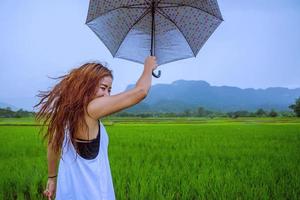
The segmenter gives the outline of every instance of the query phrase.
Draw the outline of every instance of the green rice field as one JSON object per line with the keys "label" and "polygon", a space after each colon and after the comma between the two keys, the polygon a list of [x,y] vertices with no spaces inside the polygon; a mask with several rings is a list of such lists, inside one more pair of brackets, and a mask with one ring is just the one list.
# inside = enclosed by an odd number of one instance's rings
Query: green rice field
{"label": "green rice field", "polygon": [[[108,118],[103,121],[109,136],[109,157],[116,198],[120,200],[154,200],[183,199],[187,200],[200,199],[300,199],[300,119],[294,118],[249,118],[227,119],[185,118],[167,118],[163,119],[153,118],[148,119],[118,118]],[[0,199],[43,199],[41,194],[45,187],[47,179],[47,168],[46,147],[38,133],[39,126],[31,118],[11,119],[0,119]]]}

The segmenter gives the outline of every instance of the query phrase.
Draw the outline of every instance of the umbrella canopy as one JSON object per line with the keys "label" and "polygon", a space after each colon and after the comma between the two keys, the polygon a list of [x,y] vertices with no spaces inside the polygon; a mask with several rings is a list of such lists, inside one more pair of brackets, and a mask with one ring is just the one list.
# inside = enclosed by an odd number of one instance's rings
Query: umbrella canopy
{"label": "umbrella canopy", "polygon": [[[217,0],[126,0],[90,0],[89,9],[86,23],[91,30],[99,37],[112,54],[112,56],[136,62],[143,64],[146,57],[150,55],[156,56],[157,64],[160,65],[185,58],[196,57],[199,51],[204,44],[223,20],[217,1]],[[153,73],[154,77],[159,77]]]}

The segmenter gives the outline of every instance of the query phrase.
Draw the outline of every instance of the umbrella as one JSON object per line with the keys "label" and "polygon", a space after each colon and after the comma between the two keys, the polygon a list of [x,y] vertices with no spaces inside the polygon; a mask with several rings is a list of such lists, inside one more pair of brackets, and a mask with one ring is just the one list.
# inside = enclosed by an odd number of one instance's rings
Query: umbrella
{"label": "umbrella", "polygon": [[[156,56],[157,64],[160,65],[185,58],[195,57],[204,44],[223,20],[217,1],[218,0],[90,0],[86,24],[102,41],[109,50],[113,57],[121,58],[143,64],[145,58],[149,55]],[[152,71],[152,75],[157,78],[160,77],[160,70],[157,75]]]}

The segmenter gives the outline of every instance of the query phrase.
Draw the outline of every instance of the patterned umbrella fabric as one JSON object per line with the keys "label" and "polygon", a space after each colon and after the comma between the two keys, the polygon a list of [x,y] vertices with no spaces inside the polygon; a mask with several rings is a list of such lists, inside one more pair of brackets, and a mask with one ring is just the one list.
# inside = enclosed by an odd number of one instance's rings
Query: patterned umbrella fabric
{"label": "patterned umbrella fabric", "polygon": [[89,9],[86,23],[90,28],[102,41],[112,54],[112,56],[136,62],[143,64],[146,57],[150,55],[156,56],[157,64],[160,65],[185,58],[196,57],[199,51],[204,44],[223,20],[217,1],[218,0],[90,0]]}

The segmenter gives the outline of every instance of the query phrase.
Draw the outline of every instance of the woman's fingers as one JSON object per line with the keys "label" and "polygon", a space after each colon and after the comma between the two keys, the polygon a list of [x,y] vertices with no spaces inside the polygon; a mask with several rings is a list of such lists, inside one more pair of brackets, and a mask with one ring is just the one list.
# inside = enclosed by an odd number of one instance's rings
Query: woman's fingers
{"label": "woman's fingers", "polygon": [[157,65],[156,61],[156,57],[154,56],[148,56],[145,60],[144,67],[150,68],[152,71],[156,69],[158,65]]}
{"label": "woman's fingers", "polygon": [[46,190],[43,192],[44,196],[48,196],[48,190]]}
{"label": "woman's fingers", "polygon": [[47,197],[48,200],[54,198],[53,195],[54,197],[55,191],[55,182],[51,181],[53,180],[48,180],[46,188],[43,193],[45,197]]}
{"label": "woman's fingers", "polygon": [[46,189],[43,193],[46,198],[47,196],[48,200],[51,200],[51,196],[52,196],[51,192],[50,192]]}

